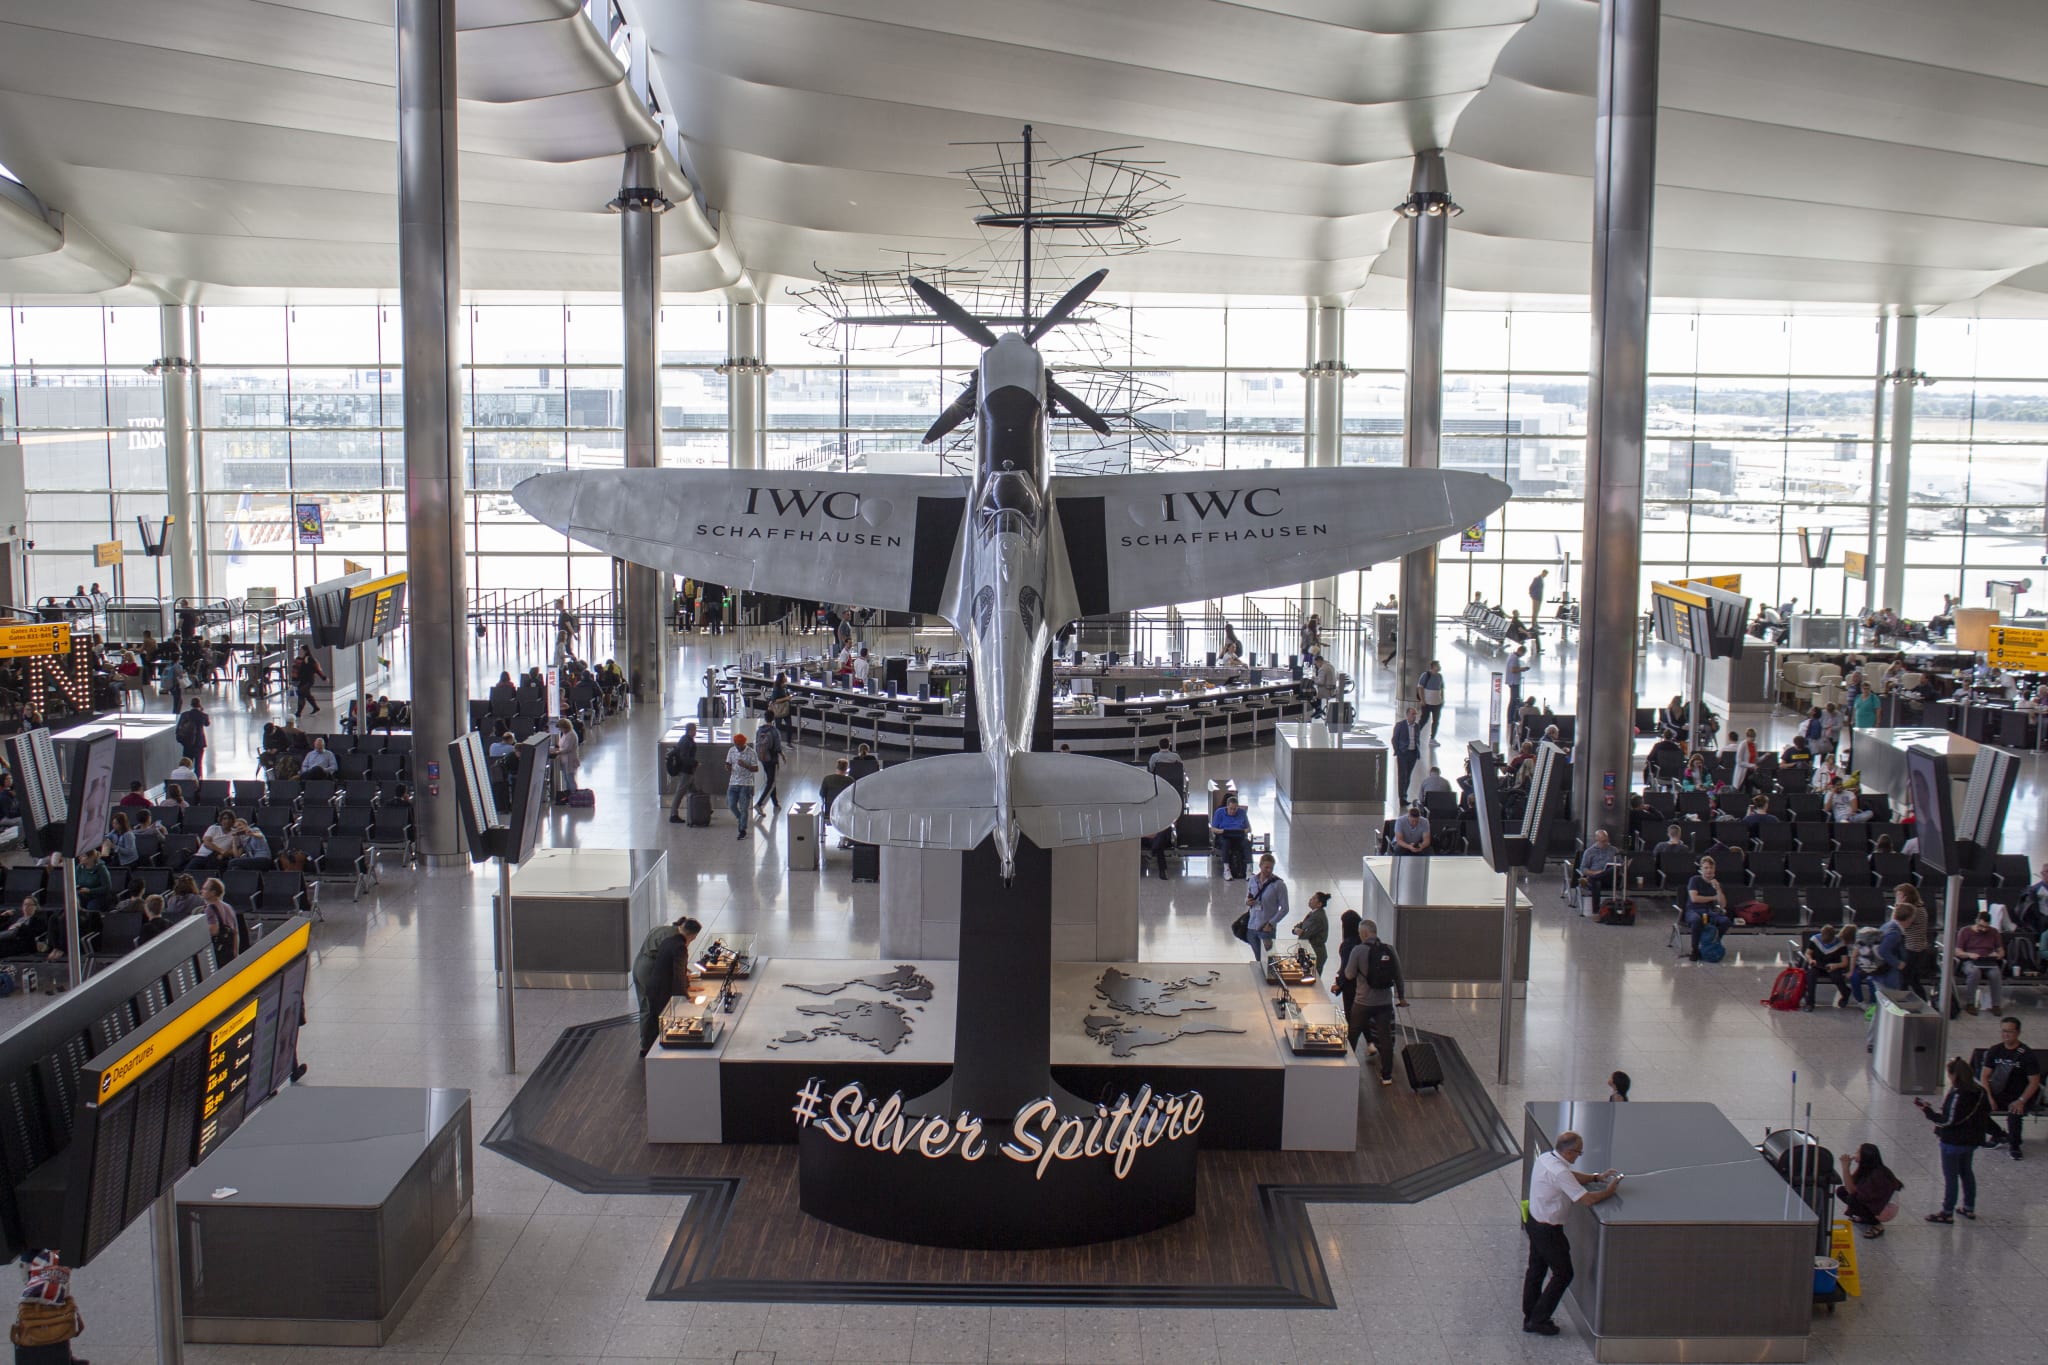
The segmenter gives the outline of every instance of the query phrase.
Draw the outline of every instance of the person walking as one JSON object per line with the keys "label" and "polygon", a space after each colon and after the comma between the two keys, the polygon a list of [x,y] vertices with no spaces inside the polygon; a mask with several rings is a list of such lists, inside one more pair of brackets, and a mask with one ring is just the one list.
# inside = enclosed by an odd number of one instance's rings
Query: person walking
{"label": "person walking", "polygon": [[685,823],[684,807],[689,795],[694,789],[699,760],[697,737],[697,725],[695,721],[686,723],[683,734],[672,749],[667,761],[670,773],[679,780],[669,811],[669,820],[673,823]]}
{"label": "person walking", "polygon": [[190,764],[196,777],[204,777],[204,754],[208,745],[207,731],[210,726],[210,719],[203,707],[201,698],[195,696],[191,699],[189,708],[180,715],[173,732],[183,755]]}
{"label": "person walking", "polygon": [[1342,1016],[1348,1024],[1355,1001],[1356,980],[1345,978],[1342,968],[1362,939],[1362,917],[1358,912],[1347,910],[1340,917],[1340,939],[1335,958],[1339,965],[1339,971],[1333,983],[1332,992],[1339,997]]}
{"label": "person walking", "polygon": [[1439,660],[1431,660],[1417,683],[1416,700],[1430,728],[1430,738],[1433,743],[1439,741],[1441,713],[1445,698],[1445,681]]}
{"label": "person walking", "polygon": [[578,789],[576,779],[580,766],[580,743],[571,720],[566,717],[557,717],[551,751],[561,782],[561,789],[556,800],[565,804]]}
{"label": "person walking", "polygon": [[2016,1017],[2001,1019],[1999,1044],[1985,1050],[1979,1079],[1997,1113],[2004,1116],[2009,1156],[2016,1161],[2022,1159],[2022,1120],[2042,1086],[2043,1069],[2039,1056],[2020,1040],[2021,1022]]}
{"label": "person walking", "polygon": [[779,814],[782,806],[777,785],[777,773],[784,754],[784,748],[780,731],[771,719],[758,726],[755,738],[755,755],[761,766],[762,780],[762,794],[752,807],[757,815],[764,813],[766,807],[771,801]]}
{"label": "person walking", "polygon": [[1287,884],[1276,874],[1273,854],[1263,854],[1260,859],[1257,872],[1248,884],[1246,937],[1255,962],[1263,963],[1273,947],[1276,926],[1284,919],[1289,910]]}
{"label": "person walking", "polygon": [[1353,981],[1352,1008],[1346,1025],[1353,1048],[1363,1035],[1378,1055],[1381,1085],[1392,1086],[1395,1007],[1408,1007],[1398,958],[1391,946],[1378,937],[1375,921],[1363,920],[1360,926],[1360,941],[1345,961],[1340,973]]}
{"label": "person walking", "polygon": [[1540,637],[1540,620],[1547,589],[1548,569],[1544,568],[1529,582],[1528,593],[1531,605],[1530,622],[1532,632]]}
{"label": "person walking", "polygon": [[303,716],[308,707],[316,714],[322,710],[314,696],[314,689],[317,683],[328,678],[309,646],[302,645],[297,658],[293,664],[293,680],[296,696],[295,718]]}
{"label": "person walking", "polygon": [[1973,1168],[1974,1156],[1986,1133],[1992,1129],[1990,1099],[1962,1058],[1951,1058],[1946,1067],[1950,1086],[1938,1108],[1917,1097],[1913,1104],[1934,1124],[1944,1182],[1943,1204],[1939,1211],[1925,1216],[1929,1223],[1953,1224],[1956,1215],[1974,1221],[1977,1190]]}
{"label": "person walking", "polygon": [[1325,655],[1318,653],[1311,657],[1311,674],[1314,687],[1315,700],[1313,717],[1321,720],[1330,706],[1338,700],[1341,694],[1341,682],[1336,668]]}
{"label": "person walking", "polygon": [[577,616],[567,608],[566,598],[556,598],[555,603],[556,613],[556,644],[554,666],[559,669],[565,661],[575,659],[574,640],[578,627]]}
{"label": "person walking", "polygon": [[[1935,956],[1932,945],[1930,918],[1919,890],[1910,884],[1902,884],[1895,889],[1895,919],[1902,925],[1904,958],[1900,984],[1896,987],[1928,998],[1927,978],[1933,968]],[[1907,912],[1900,916],[1897,911]]]}
{"label": "person walking", "polygon": [[755,779],[760,767],[759,760],[750,749],[744,732],[736,731],[726,755],[726,764],[728,772],[728,806],[736,821],[738,829],[736,839],[746,839],[748,831],[748,811],[752,802]]}
{"label": "person walking", "polygon": [[1328,933],[1329,925],[1326,909],[1330,896],[1326,891],[1317,891],[1309,897],[1307,914],[1290,929],[1298,941],[1308,943],[1313,955],[1317,978],[1320,979],[1328,958]]}
{"label": "person walking", "polygon": [[168,693],[171,699],[171,711],[174,716],[181,715],[183,707],[183,694],[187,681],[182,663],[174,653],[163,658],[159,673],[160,687]]}
{"label": "person walking", "polygon": [[1572,1169],[1583,1154],[1583,1138],[1574,1131],[1560,1132],[1552,1150],[1538,1156],[1532,1164],[1529,1204],[1525,1230],[1530,1245],[1522,1299],[1523,1331],[1553,1337],[1561,1332],[1552,1317],[1574,1277],[1565,1222],[1571,1204],[1589,1208],[1617,1195],[1624,1177],[1612,1168],[1593,1177]]}
{"label": "person walking", "polygon": [[1395,805],[1407,803],[1413,795],[1413,776],[1421,755],[1419,712],[1414,705],[1406,709],[1404,718],[1395,725],[1391,741],[1397,767],[1397,784],[1395,794]]}

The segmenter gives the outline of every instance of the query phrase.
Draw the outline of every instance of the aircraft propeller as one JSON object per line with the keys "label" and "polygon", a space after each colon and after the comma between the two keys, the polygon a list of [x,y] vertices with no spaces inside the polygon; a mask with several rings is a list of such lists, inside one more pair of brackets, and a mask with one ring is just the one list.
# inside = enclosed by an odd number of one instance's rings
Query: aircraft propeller
{"label": "aircraft propeller", "polygon": [[[998,340],[993,332],[958,303],[922,279],[908,278],[909,286],[932,311],[966,337],[985,348],[993,348]],[[1081,279],[1024,335],[1027,342],[1034,343],[1072,314],[1108,276],[1106,268]],[[972,415],[978,398],[978,376],[971,376],[963,390],[941,414],[923,436],[922,443],[933,443],[953,431]],[[1057,407],[1103,436],[1112,434],[1106,420],[1085,402],[1047,376],[1048,395]]]}

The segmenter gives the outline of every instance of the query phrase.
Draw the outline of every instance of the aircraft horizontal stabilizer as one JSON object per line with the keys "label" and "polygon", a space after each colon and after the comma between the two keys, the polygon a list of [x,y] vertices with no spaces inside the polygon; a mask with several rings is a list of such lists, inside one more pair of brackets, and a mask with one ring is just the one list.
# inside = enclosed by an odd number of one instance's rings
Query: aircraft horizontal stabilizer
{"label": "aircraft horizontal stabilizer", "polygon": [[[1146,770],[1106,759],[1060,753],[1023,753],[1013,757],[1009,785],[1013,819],[1019,831],[1042,849],[1149,837],[1182,813],[1183,794]],[[858,842],[964,851],[974,848],[995,831],[1000,817],[995,802],[991,755],[967,753],[916,759],[860,779],[833,802],[831,824],[843,835]]]}

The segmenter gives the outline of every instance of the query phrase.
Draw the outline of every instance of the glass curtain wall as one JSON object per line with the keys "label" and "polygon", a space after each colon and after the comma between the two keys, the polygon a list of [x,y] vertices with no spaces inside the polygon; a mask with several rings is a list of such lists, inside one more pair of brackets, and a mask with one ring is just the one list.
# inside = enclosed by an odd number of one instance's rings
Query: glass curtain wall
{"label": "glass curtain wall", "polygon": [[[1872,318],[1657,313],[1652,319],[1644,578],[1739,572],[1753,598],[1860,608],[1864,588],[1842,575],[1842,552],[1869,544],[1877,326]],[[262,585],[293,593],[351,560],[378,569],[402,565],[405,544],[399,343],[395,306],[201,308],[202,444],[214,592],[232,596]],[[93,544],[123,540],[129,591],[155,591],[134,519],[165,514],[160,382],[142,369],[160,350],[156,308],[10,308],[0,332],[0,439],[22,442],[31,522],[30,591],[61,594],[95,578]],[[1921,322],[1918,365],[1936,382],[1917,392],[1906,612],[1926,616],[1947,592],[1980,603],[1991,580],[2035,579],[2022,607],[2048,602],[2041,562],[2048,463],[2048,320]],[[473,585],[526,589],[609,586],[609,563],[526,521],[507,496],[517,480],[546,469],[616,467],[621,460],[620,317],[615,305],[475,303],[464,338]],[[1474,594],[1519,606],[1537,569],[1551,568],[1550,597],[1579,583],[1589,323],[1577,313],[1453,312],[1447,321],[1444,463],[1503,476],[1517,489],[1475,553],[1443,550],[1442,604],[1451,610]],[[1048,349],[1065,382],[1108,411],[1137,411],[1149,432],[1128,451],[1079,462],[1092,470],[1296,467],[1304,461],[1305,310],[1287,305],[1190,306],[1140,301],[1056,334]],[[947,331],[906,329],[895,345],[850,350],[811,314],[783,304],[769,308],[769,466],[939,472],[948,458],[917,440],[964,380],[977,348]],[[722,466],[726,460],[725,323],[719,303],[683,300],[662,309],[664,460],[673,465]],[[1348,465],[1397,465],[1401,459],[1405,324],[1398,310],[1353,309],[1347,317],[1343,458]],[[1397,567],[1383,564],[1342,584],[1344,607],[1393,592]],[[1800,559],[1799,527],[1833,531],[1828,566],[1810,575]],[[326,543],[297,544],[294,503],[321,505]]]}

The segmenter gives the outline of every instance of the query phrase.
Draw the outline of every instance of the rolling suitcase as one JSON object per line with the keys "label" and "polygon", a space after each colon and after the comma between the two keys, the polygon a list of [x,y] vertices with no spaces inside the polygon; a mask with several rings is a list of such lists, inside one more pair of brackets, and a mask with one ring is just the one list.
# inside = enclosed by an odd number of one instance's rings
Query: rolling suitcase
{"label": "rolling suitcase", "polygon": [[1410,1027],[1406,1031],[1411,1039],[1401,1047],[1400,1057],[1411,1089],[1419,1092],[1426,1088],[1441,1089],[1444,1083],[1444,1073],[1435,1045],[1420,1038],[1419,1031]]}
{"label": "rolling suitcase", "polygon": [[855,843],[852,852],[852,863],[851,880],[857,882],[864,881],[879,882],[879,844]]}
{"label": "rolling suitcase", "polygon": [[712,824],[712,807],[709,795],[701,791],[692,790],[685,798],[685,826],[707,828]]}

